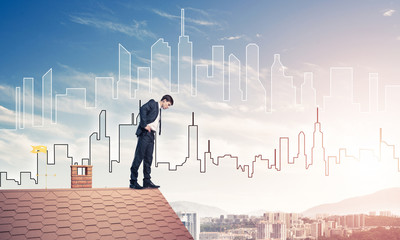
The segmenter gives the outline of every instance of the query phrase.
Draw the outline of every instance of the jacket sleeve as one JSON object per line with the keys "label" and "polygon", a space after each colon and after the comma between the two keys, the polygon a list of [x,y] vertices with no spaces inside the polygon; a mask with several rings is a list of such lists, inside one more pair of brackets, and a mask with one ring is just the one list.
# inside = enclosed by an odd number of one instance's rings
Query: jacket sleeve
{"label": "jacket sleeve", "polygon": [[139,127],[144,128],[150,123],[149,117],[149,113],[152,109],[152,102],[154,102],[154,100],[152,99],[149,101],[140,108],[140,120]]}

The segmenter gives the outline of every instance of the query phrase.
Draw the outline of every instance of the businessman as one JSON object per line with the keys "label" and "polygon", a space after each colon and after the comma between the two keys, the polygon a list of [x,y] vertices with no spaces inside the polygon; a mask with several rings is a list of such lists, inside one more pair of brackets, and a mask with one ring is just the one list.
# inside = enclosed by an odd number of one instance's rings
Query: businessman
{"label": "businessman", "polygon": [[[153,156],[155,133],[158,131],[161,135],[161,109],[167,109],[174,104],[173,98],[169,95],[164,95],[158,103],[153,99],[150,100],[140,108],[140,122],[136,132],[138,139],[134,159],[132,163],[131,169],[130,182],[130,188],[138,189],[147,188],[159,188],[160,186],[154,184],[151,180],[151,167]],[[138,170],[140,165],[143,160],[143,172],[144,176],[143,183],[143,187],[139,184],[137,180],[138,176]]]}

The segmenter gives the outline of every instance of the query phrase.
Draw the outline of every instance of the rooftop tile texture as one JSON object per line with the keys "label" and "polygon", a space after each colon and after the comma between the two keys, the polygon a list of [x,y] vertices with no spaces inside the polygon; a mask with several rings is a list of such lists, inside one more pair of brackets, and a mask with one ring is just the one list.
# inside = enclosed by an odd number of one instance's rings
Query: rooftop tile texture
{"label": "rooftop tile texture", "polygon": [[127,188],[107,188],[103,189],[88,188],[84,189],[37,189],[15,190],[0,190],[0,239],[111,239],[136,239],[140,240],[153,239],[193,239],[187,230],[162,194],[158,189],[151,189],[135,190]]}

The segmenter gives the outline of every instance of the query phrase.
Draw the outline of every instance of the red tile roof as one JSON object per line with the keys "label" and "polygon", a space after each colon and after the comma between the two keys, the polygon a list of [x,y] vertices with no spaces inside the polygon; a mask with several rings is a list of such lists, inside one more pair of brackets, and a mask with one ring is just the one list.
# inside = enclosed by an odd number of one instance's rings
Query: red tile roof
{"label": "red tile roof", "polygon": [[33,238],[42,239],[141,239],[193,239],[187,230],[162,194],[158,189],[151,189],[135,190],[127,188],[91,189],[48,189],[0,190],[0,239],[29,239]]}

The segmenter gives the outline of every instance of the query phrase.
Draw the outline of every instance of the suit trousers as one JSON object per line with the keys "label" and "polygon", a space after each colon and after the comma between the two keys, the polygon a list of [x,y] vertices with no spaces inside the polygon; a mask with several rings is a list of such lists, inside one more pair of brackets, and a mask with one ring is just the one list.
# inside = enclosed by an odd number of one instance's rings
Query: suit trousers
{"label": "suit trousers", "polygon": [[151,177],[150,175],[151,173],[151,167],[153,156],[154,143],[155,133],[154,131],[148,132],[147,130],[143,132],[138,137],[137,148],[136,146],[135,156],[130,169],[131,171],[130,182],[132,183],[136,181],[137,181],[138,175],[138,171],[139,167],[143,160],[143,171],[144,177],[143,182],[150,181]]}

